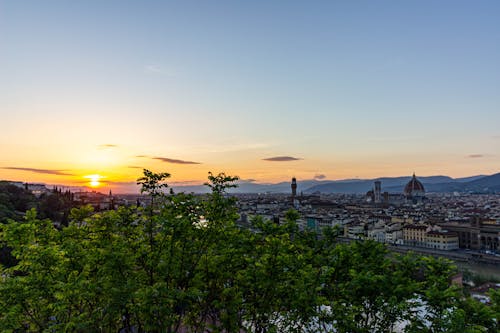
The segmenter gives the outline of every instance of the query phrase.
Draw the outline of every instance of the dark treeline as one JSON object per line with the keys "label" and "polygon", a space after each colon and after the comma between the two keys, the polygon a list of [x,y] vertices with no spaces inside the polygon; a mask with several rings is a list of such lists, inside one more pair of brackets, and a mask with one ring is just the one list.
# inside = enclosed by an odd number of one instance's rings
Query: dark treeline
{"label": "dark treeline", "polygon": [[0,223],[6,223],[8,219],[19,220],[23,218],[25,212],[32,208],[36,208],[39,218],[48,218],[59,224],[67,225],[69,221],[69,214],[72,208],[77,206],[73,199],[73,194],[69,191],[63,191],[59,188],[55,187],[48,193],[44,193],[37,197],[23,187],[18,186],[6,181],[0,181]]}
{"label": "dark treeline", "polygon": [[14,185],[9,182],[5,181],[0,181],[0,223],[5,223],[9,219],[19,219],[27,210],[31,208],[36,207],[36,197],[28,191],[21,187]]}
{"label": "dark treeline", "polygon": [[[0,224],[6,223],[10,220],[18,221],[22,221],[27,210],[36,208],[38,218],[49,218],[57,225],[67,226],[69,222],[69,216],[71,209],[77,207],[73,199],[73,194],[68,191],[62,191],[56,187],[51,191],[43,194],[37,197],[24,187],[15,185],[7,181],[0,181]],[[0,239],[0,263],[9,266],[16,262],[12,256],[10,248],[5,245],[5,242]]]}
{"label": "dark treeline", "polygon": [[450,283],[456,268],[445,260],[426,257],[389,255],[384,245],[370,241],[341,244],[336,241],[337,230],[326,229],[321,238],[313,231],[300,231],[296,223],[298,215],[295,211],[288,211],[285,224],[279,225],[258,217],[253,219],[250,228],[241,228],[236,224],[237,214],[234,198],[225,195],[226,188],[234,186],[235,177],[208,174],[211,194],[203,197],[186,194],[164,194],[166,174],[156,174],[145,170],[144,176],[138,180],[144,192],[152,196],[152,204],[147,208],[122,207],[114,211],[94,213],[91,207],[72,208],[67,226],[57,229],[51,220],[39,217],[34,209],[28,211],[22,221],[10,221],[1,227],[1,241],[8,245],[17,262],[2,267],[0,282],[0,331],[5,332],[387,332],[395,331],[416,332],[499,332],[500,292],[491,292],[492,305],[485,305],[470,298],[461,288]]}

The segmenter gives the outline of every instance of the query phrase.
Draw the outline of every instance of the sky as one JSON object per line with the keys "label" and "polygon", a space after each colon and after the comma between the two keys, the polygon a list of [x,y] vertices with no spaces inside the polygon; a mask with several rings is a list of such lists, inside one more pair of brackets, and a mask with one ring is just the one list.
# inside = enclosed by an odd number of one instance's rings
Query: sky
{"label": "sky", "polygon": [[294,176],[300,179],[338,179],[412,175],[445,175],[457,177],[500,172],[500,1],[254,1],[0,0],[0,179],[85,186],[93,182],[106,189],[134,183],[144,168],[172,174],[171,183],[202,184],[209,171],[226,173],[263,183],[288,180]]}

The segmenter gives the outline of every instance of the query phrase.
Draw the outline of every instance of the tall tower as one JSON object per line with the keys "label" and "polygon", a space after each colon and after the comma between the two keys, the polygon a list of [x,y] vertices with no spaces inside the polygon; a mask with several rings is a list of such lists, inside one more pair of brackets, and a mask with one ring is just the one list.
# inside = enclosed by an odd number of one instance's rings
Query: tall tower
{"label": "tall tower", "polygon": [[111,189],[109,192],[108,198],[109,202],[109,210],[114,210],[115,206],[114,208],[114,200]]}
{"label": "tall tower", "polygon": [[292,194],[292,198],[293,200],[296,196],[296,192],[297,186],[296,178],[294,177],[293,176],[291,186]]}
{"label": "tall tower", "polygon": [[374,202],[376,203],[380,203],[381,201],[381,181],[375,181],[374,184]]}

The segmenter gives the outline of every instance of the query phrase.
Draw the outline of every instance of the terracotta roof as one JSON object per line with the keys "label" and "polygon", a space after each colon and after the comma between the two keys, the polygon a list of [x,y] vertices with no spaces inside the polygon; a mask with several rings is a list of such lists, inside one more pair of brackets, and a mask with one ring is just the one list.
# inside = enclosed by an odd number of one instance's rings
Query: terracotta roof
{"label": "terracotta roof", "polygon": [[411,180],[407,183],[404,189],[405,196],[406,195],[411,195],[416,192],[425,192],[425,190],[423,185],[416,177],[414,173],[413,176]]}
{"label": "terracotta roof", "polygon": [[428,226],[422,225],[413,225],[409,224],[411,225],[406,225],[402,228],[407,229],[424,230],[426,230]]}
{"label": "terracotta roof", "polygon": [[430,231],[426,234],[430,235],[434,235],[450,237],[454,237],[458,236],[458,234],[454,232],[447,232],[439,231],[433,230],[435,231]]}

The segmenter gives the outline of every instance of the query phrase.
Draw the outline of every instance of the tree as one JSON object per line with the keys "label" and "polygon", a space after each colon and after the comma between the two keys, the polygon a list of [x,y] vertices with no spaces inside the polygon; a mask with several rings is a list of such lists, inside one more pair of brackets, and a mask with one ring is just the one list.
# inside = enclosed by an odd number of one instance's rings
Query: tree
{"label": "tree", "polygon": [[452,277],[456,272],[456,267],[448,260],[442,258],[426,257],[421,257],[413,267],[418,283],[418,291],[415,295],[415,299],[412,299],[413,304],[413,310],[410,317],[411,323],[408,328],[408,332],[448,332],[452,327],[453,323],[452,319],[455,308],[460,298],[459,289],[457,286],[450,283]]}
{"label": "tree", "polygon": [[56,188],[51,192],[42,194],[39,199],[37,203],[37,207],[38,215],[42,218],[48,218],[63,225],[67,226],[69,221],[69,216],[71,209],[76,207],[76,203],[73,201],[73,197],[70,191],[63,192]]}
{"label": "tree", "polygon": [[8,219],[13,219],[18,220],[22,218],[22,214],[31,208],[35,206],[36,199],[34,195],[29,191],[21,187],[12,184],[6,181],[0,181],[0,223],[6,223]]}
{"label": "tree", "polygon": [[146,193],[151,197],[151,202],[148,208],[148,217],[146,220],[142,219],[145,223],[145,231],[147,235],[149,247],[145,250],[143,262],[148,275],[149,285],[152,286],[155,282],[155,265],[157,265],[159,258],[156,252],[155,245],[155,235],[157,232],[158,221],[158,216],[154,216],[153,212],[164,200],[164,194],[163,189],[167,189],[168,185],[165,180],[170,177],[170,173],[155,173],[149,170],[145,169],[143,171],[144,176],[137,179],[137,184],[142,186],[141,187],[140,193]]}
{"label": "tree", "polygon": [[221,223],[229,221],[235,222],[237,216],[237,212],[235,206],[235,201],[234,197],[227,197],[227,189],[238,187],[235,183],[240,177],[227,175],[224,173],[220,173],[215,176],[210,171],[208,175],[208,180],[205,184],[211,191],[207,201],[205,203],[206,216],[205,217],[209,223]]}

